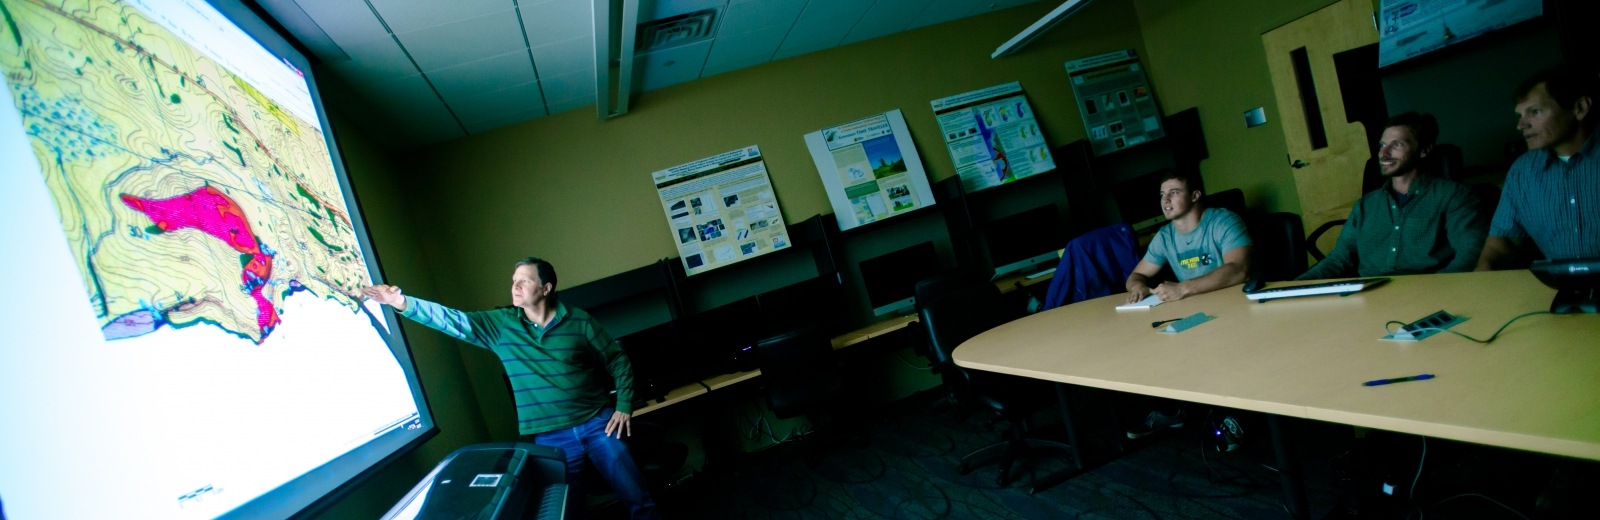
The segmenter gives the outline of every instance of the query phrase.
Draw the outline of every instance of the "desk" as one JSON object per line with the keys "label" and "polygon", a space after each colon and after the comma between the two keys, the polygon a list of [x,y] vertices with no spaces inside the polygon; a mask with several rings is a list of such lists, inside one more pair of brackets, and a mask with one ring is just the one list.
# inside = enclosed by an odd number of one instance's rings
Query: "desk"
{"label": "desk", "polygon": [[[953,351],[958,366],[1065,383],[1304,418],[1600,461],[1600,338],[1600,315],[1529,316],[1508,327],[1492,345],[1480,345],[1446,332],[1413,344],[1379,340],[1387,320],[1413,321],[1441,309],[1470,319],[1452,329],[1484,340],[1517,314],[1547,309],[1554,294],[1527,271],[1397,276],[1390,283],[1347,297],[1325,296],[1252,303],[1234,287],[1162,305],[1146,311],[1115,311],[1126,295],[1113,295],[1036,314],[980,334]],[[1193,315],[1201,311],[1216,319],[1176,335],[1156,334],[1150,322]],[[1433,373],[1437,379],[1373,387],[1360,386],[1365,380]]]}

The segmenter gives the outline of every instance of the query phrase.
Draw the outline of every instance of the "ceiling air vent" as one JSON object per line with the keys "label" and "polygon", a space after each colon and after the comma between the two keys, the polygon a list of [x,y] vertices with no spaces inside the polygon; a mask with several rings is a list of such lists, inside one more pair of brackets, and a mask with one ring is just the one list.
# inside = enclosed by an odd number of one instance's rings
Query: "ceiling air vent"
{"label": "ceiling air vent", "polygon": [[713,35],[717,13],[717,9],[707,9],[650,21],[638,26],[635,54],[642,54],[708,39]]}

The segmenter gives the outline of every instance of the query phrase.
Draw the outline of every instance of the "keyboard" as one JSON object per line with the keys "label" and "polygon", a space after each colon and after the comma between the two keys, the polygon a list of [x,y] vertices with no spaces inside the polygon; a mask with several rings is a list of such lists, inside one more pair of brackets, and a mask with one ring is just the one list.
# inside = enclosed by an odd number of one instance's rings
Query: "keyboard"
{"label": "keyboard", "polygon": [[1390,278],[1368,278],[1318,283],[1266,289],[1245,293],[1248,299],[1260,302],[1276,299],[1333,294],[1346,295],[1361,291],[1388,282]]}
{"label": "keyboard", "polygon": [[1050,268],[1035,273],[1029,274],[1025,276],[1026,279],[1031,280],[1036,279],[1054,274],[1057,268]]}

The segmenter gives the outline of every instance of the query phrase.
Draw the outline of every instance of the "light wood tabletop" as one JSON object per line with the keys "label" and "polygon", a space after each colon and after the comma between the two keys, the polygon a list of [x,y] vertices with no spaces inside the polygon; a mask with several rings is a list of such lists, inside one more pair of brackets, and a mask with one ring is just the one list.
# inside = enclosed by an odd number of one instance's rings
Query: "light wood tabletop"
{"label": "light wood tabletop", "polygon": [[[1391,282],[1351,296],[1317,296],[1256,303],[1246,299],[1237,286],[1144,310],[1114,310],[1127,296],[1114,295],[1035,314],[978,335],[956,349],[952,357],[959,366],[1072,384],[1600,461],[1600,315],[1535,315],[1518,320],[1487,346],[1444,332],[1419,342],[1383,341],[1387,321],[1413,322],[1441,309],[1470,319],[1452,329],[1485,340],[1510,319],[1527,312],[1547,310],[1554,293],[1526,271],[1394,276]],[[1215,319],[1178,334],[1160,334],[1150,323],[1204,312]],[[1436,379],[1365,387],[1364,381],[1426,374]]]}

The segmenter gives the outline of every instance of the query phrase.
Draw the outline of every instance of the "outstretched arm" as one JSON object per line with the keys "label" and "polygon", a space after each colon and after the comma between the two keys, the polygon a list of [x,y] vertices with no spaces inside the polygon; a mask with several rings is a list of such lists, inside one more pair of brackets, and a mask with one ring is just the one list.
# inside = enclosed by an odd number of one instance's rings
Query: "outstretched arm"
{"label": "outstretched arm", "polygon": [[479,347],[487,348],[498,341],[498,330],[492,323],[492,311],[464,312],[422,299],[405,297],[399,287],[387,285],[365,287],[360,290],[362,295],[380,303],[391,306],[404,317]]}
{"label": "outstretched arm", "polygon": [[388,285],[379,285],[375,286],[363,287],[360,291],[362,295],[379,303],[391,306],[397,311],[403,312],[407,309],[406,299],[399,287]]}

